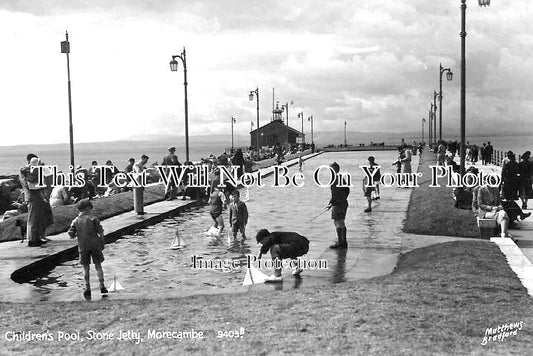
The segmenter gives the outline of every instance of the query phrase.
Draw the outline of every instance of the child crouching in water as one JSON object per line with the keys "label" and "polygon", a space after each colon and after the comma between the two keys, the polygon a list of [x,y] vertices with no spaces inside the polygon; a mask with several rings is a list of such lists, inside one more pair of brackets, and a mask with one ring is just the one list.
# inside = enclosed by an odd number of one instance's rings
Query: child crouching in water
{"label": "child crouching in water", "polygon": [[241,233],[241,244],[243,244],[246,239],[245,230],[248,220],[248,213],[246,204],[240,200],[240,194],[238,190],[234,190],[231,195],[232,199],[229,208],[229,222],[233,235],[233,240],[236,241],[237,237],[237,232],[240,231]]}
{"label": "child crouching in water", "polygon": [[[306,237],[294,232],[270,232],[266,229],[262,229],[257,232],[256,239],[257,243],[262,245],[257,259],[260,260],[263,254],[266,254],[269,250],[273,261],[278,260],[280,264],[282,259],[287,259],[296,260],[307,253],[309,249],[309,241]],[[281,282],[283,281],[281,268],[275,268],[274,275],[268,277],[264,282]],[[302,271],[302,269],[297,268],[291,273],[296,276],[299,276]]]}
{"label": "child crouching in water", "polygon": [[104,236],[103,229],[98,218],[92,215],[93,204],[87,199],[78,202],[77,208],[80,213],[72,222],[68,231],[69,236],[73,238],[77,237],[78,243],[79,258],[84,270],[84,279],[86,284],[86,288],[83,294],[86,299],[91,299],[90,276],[90,263],[92,258],[98,277],[100,286],[100,290],[103,295],[109,293],[104,284],[104,276],[101,264],[104,260],[102,251],[104,248]]}

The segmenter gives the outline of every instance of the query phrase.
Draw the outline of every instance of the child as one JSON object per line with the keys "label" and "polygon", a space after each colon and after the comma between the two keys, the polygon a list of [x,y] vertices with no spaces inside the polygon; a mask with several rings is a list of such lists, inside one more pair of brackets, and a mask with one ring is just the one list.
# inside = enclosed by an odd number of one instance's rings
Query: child
{"label": "child", "polygon": [[376,199],[379,199],[379,188],[378,183],[381,176],[378,164],[375,163],[375,158],[372,156],[368,157],[369,167],[368,169],[371,175],[376,169],[377,171],[373,176],[374,184],[377,187],[372,187],[368,186],[369,183],[366,175],[363,181],[363,189],[364,195],[367,199],[368,205],[364,212],[372,212],[371,204],[372,206],[372,192],[376,192]]}
{"label": "child", "polygon": [[211,194],[210,195],[208,203],[210,207],[210,213],[212,218],[214,222],[214,227],[218,229],[219,235],[223,231],[224,227],[224,223],[222,215],[222,210],[226,208],[226,201],[224,193],[220,189],[217,185],[215,185]]}
{"label": "child", "polygon": [[[287,258],[291,259],[295,259],[306,254],[309,249],[309,240],[295,232],[274,232],[270,233],[267,229],[262,229],[256,234],[256,241],[262,245],[258,258],[260,260],[262,255],[270,250],[271,255],[273,262],[277,259],[280,261]],[[275,268],[275,274],[264,281],[268,282],[282,282],[281,268]],[[293,272],[293,275],[298,275],[303,271],[297,267]]]}
{"label": "child", "polygon": [[302,156],[299,156],[298,162],[299,166],[299,171],[302,172],[303,170],[303,161]]}
{"label": "child", "polygon": [[243,244],[246,238],[245,233],[245,228],[247,224],[248,218],[248,213],[246,204],[240,200],[240,194],[238,190],[234,190],[231,195],[234,200],[230,203],[229,210],[229,222],[231,229],[233,233],[233,238],[235,242],[237,237],[237,233],[240,229],[241,235],[241,244]]}
{"label": "child", "polygon": [[78,203],[77,208],[80,213],[72,222],[67,234],[72,238],[77,237],[80,262],[84,269],[84,276],[86,288],[83,294],[86,299],[91,299],[90,276],[90,267],[91,257],[95,266],[100,284],[100,289],[102,294],[107,294],[108,292],[104,284],[104,276],[101,264],[104,260],[102,251],[104,248],[104,236],[103,229],[98,218],[92,215],[93,204],[85,198]]}

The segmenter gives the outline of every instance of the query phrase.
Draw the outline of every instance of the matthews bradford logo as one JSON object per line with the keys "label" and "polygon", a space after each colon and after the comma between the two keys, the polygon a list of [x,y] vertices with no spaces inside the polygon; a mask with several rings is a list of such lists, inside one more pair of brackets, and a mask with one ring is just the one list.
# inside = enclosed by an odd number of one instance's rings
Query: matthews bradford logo
{"label": "matthews bradford logo", "polygon": [[507,338],[511,336],[517,336],[518,332],[522,330],[523,326],[523,321],[518,321],[520,322],[508,323],[500,325],[495,328],[490,327],[485,330],[485,334],[481,343],[481,345],[485,346],[490,342],[497,342],[495,341],[503,342]]}

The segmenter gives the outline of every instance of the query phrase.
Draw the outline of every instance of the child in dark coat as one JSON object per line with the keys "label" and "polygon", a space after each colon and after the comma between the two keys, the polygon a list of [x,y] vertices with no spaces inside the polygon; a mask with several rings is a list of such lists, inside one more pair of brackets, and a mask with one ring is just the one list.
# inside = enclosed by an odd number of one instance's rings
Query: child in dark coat
{"label": "child in dark coat", "polygon": [[[270,233],[267,229],[262,229],[256,234],[256,241],[262,245],[257,259],[261,259],[262,255],[270,251],[272,260],[295,259],[306,254],[309,249],[309,239],[294,232],[274,232]],[[275,274],[266,280],[268,282],[282,282],[281,268],[275,268]],[[298,275],[303,271],[298,268],[293,271],[293,275]]]}

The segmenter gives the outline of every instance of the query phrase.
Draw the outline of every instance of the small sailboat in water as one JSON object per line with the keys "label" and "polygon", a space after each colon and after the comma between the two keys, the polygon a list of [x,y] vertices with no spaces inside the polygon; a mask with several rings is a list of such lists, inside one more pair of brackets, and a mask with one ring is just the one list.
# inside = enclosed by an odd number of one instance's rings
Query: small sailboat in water
{"label": "small sailboat in water", "polygon": [[109,285],[107,289],[108,289],[109,292],[117,292],[120,290],[124,290],[124,287],[117,281],[116,276],[115,274],[113,278],[113,283]]}
{"label": "small sailboat in water", "polygon": [[181,242],[181,238],[180,238],[178,229],[176,229],[176,231],[175,236],[173,241],[169,247],[166,248],[169,250],[178,250],[183,248],[187,245],[182,244]]}

